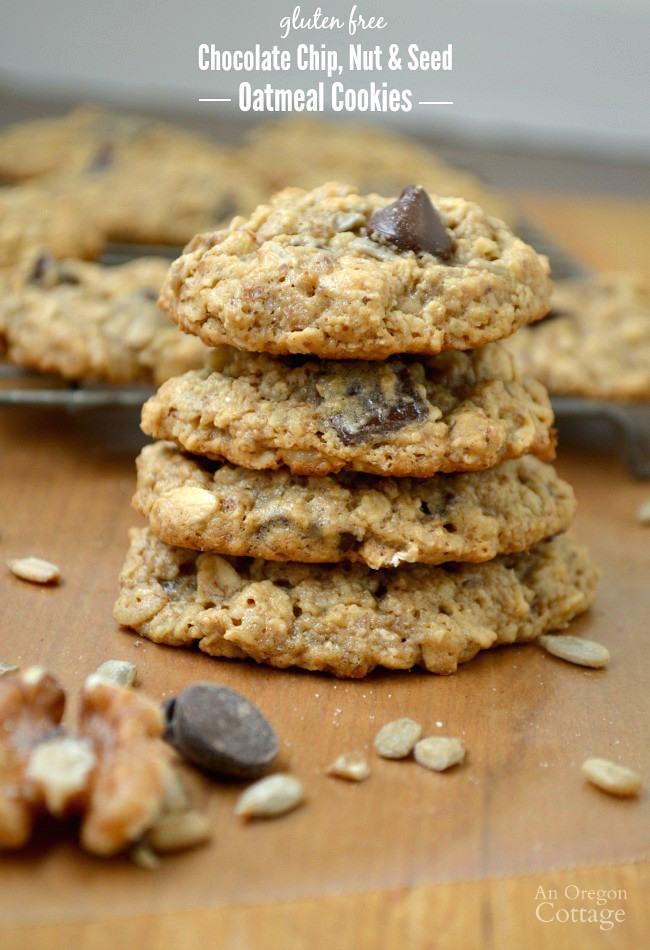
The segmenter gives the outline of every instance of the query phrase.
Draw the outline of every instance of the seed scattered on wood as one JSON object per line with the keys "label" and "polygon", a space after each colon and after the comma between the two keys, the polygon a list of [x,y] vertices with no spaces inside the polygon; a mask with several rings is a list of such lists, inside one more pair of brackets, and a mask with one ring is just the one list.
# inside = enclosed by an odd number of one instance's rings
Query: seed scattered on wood
{"label": "seed scattered on wood", "polygon": [[370,769],[367,761],[365,757],[359,753],[341,754],[327,769],[326,773],[332,776],[354,782],[361,782],[368,778],[370,774]]}
{"label": "seed scattered on wood", "polygon": [[18,671],[19,667],[13,664],[9,663],[0,662],[0,676],[13,673]]}
{"label": "seed scattered on wood", "polygon": [[238,799],[235,809],[235,814],[246,819],[253,818],[263,818],[279,816],[294,809],[304,801],[304,788],[302,782],[295,777],[284,773],[277,773],[264,778],[247,788]]}
{"label": "seed scattered on wood", "polygon": [[151,847],[146,842],[142,841],[130,848],[129,853],[129,857],[133,864],[142,869],[147,870],[157,870],[160,866],[160,861],[158,857]]}
{"label": "seed scattered on wood", "polygon": [[602,790],[610,794],[622,797],[626,797],[636,795],[641,785],[641,776],[635,771],[625,766],[603,758],[591,758],[584,761],[582,768],[583,775],[593,784]]}
{"label": "seed scattered on wood", "polygon": [[436,771],[443,771],[463,761],[465,757],[465,748],[461,739],[441,736],[432,736],[421,740],[415,745],[414,756],[417,762],[425,768]]}
{"label": "seed scattered on wood", "polygon": [[420,724],[409,718],[400,718],[384,725],[377,734],[374,741],[375,750],[381,757],[391,759],[399,759],[407,757],[411,752],[416,743],[421,738],[422,728]]}
{"label": "seed scattered on wood", "polygon": [[211,826],[207,816],[196,811],[192,810],[182,813],[169,814],[163,817],[148,831],[146,838],[147,842],[156,853],[169,853],[196,847],[209,841],[211,837]]}
{"label": "seed scattered on wood", "polygon": [[537,643],[549,653],[557,657],[574,664],[594,668],[603,668],[610,662],[610,654],[607,648],[597,642],[569,635],[543,635],[537,638]]}
{"label": "seed scattered on wood", "polygon": [[135,665],[127,661],[117,660],[108,660],[101,664],[94,674],[108,681],[123,687],[130,687],[134,685],[137,675],[137,669]]}
{"label": "seed scattered on wood", "polygon": [[17,558],[8,560],[7,563],[14,575],[24,580],[35,583],[45,584],[58,582],[60,579],[60,571],[57,565],[42,559],[30,556],[25,558]]}
{"label": "seed scattered on wood", "polygon": [[186,789],[176,769],[170,768],[166,776],[164,798],[163,797],[162,809],[164,814],[179,813],[190,810],[190,800]]}
{"label": "seed scattered on wood", "polygon": [[641,504],[637,510],[637,519],[639,523],[645,526],[650,526],[650,499]]}

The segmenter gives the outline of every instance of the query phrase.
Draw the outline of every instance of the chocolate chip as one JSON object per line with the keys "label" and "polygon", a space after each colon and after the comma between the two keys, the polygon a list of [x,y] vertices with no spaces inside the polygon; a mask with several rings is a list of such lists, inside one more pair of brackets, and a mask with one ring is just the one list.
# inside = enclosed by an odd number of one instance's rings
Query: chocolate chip
{"label": "chocolate chip", "polygon": [[227,194],[219,201],[212,211],[212,216],[213,220],[219,223],[229,223],[232,218],[238,212],[239,207],[234,195]]}
{"label": "chocolate chip", "polygon": [[162,703],[162,710],[165,721],[165,727],[163,737],[168,743],[173,745],[173,740],[175,725],[175,715],[176,697],[171,697]]}
{"label": "chocolate chip", "polygon": [[38,255],[27,278],[29,283],[40,283],[47,272],[55,262],[53,256],[46,252]]}
{"label": "chocolate chip", "polygon": [[108,144],[104,144],[95,155],[91,163],[88,167],[88,171],[91,173],[103,172],[113,164],[114,156],[114,150],[112,145]]}
{"label": "chocolate chip", "polygon": [[50,287],[64,284],[77,285],[81,282],[79,277],[74,271],[74,261],[69,265],[64,262],[56,261],[47,251],[37,257],[27,278],[28,283],[46,285]]}
{"label": "chocolate chip", "polygon": [[391,244],[401,251],[425,252],[433,254],[443,259],[447,259],[453,251],[453,242],[440,216],[432,204],[427,192],[420,186],[410,185],[403,190],[398,200],[375,212],[368,222],[367,228],[369,237],[377,242]]}
{"label": "chocolate chip", "polygon": [[278,754],[278,741],[273,729],[261,712],[245,697],[228,688],[208,683],[197,683],[187,688],[177,697],[166,701],[163,708],[167,723],[165,738],[182,756],[207,771],[223,776],[246,779],[253,779],[264,773]]}
{"label": "chocolate chip", "polygon": [[343,443],[347,445],[364,443],[391,434],[412,423],[424,420],[428,414],[428,405],[414,385],[407,367],[402,366],[394,373],[392,391],[380,386],[380,381],[370,376],[351,381],[345,388],[345,408],[328,419]]}
{"label": "chocolate chip", "polygon": [[154,288],[145,288],[140,291],[140,295],[144,298],[153,302],[157,302],[159,295],[159,291]]}

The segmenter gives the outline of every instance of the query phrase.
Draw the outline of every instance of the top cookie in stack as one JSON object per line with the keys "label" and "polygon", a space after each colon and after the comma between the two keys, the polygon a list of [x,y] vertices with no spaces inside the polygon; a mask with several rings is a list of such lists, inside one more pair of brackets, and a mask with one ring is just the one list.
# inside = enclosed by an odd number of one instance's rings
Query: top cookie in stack
{"label": "top cookie in stack", "polygon": [[563,627],[591,603],[596,575],[584,550],[564,534],[575,513],[572,491],[543,460],[553,458],[552,412],[543,386],[518,374],[498,339],[545,315],[551,297],[547,262],[471,201],[431,198],[421,187],[408,187],[396,202],[331,183],[310,192],[287,188],[247,219],[235,219],[230,228],[196,237],[170,269],[160,301],[180,327],[215,348],[212,367],[167,381],[143,408],[143,430],[164,443],[147,447],[141,454],[135,506],[149,519],[150,529],[135,533],[122,577],[115,618],[153,639],[179,645],[196,643],[210,655],[250,657],[280,667],[293,665],[359,677],[377,665],[403,669],[419,664],[434,672],[450,672],[481,649]]}
{"label": "top cookie in stack", "polygon": [[502,222],[485,214],[478,205],[461,199],[437,198],[435,209],[424,189],[408,187],[396,203],[374,194],[362,196],[346,186],[331,184],[306,192],[291,187],[276,195],[270,204],[260,206],[247,221],[237,218],[229,229],[196,236],[172,266],[160,302],[181,329],[200,336],[207,345],[229,344],[244,350],[281,354],[302,353],[324,358],[378,360],[397,353],[436,354],[448,349],[467,350],[507,336],[520,327],[541,317],[549,310],[551,289],[547,261],[516,237]]}

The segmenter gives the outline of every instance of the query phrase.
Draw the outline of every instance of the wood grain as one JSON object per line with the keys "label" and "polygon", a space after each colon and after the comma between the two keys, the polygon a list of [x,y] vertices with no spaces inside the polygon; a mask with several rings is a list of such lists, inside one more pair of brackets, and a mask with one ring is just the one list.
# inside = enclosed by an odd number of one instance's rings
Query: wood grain
{"label": "wood grain", "polygon": [[[576,453],[561,444],[559,469],[575,486],[580,506],[575,532],[589,545],[604,574],[595,609],[575,629],[608,644],[614,659],[608,671],[582,671],[529,647],[506,648],[480,657],[454,677],[378,674],[355,684],[297,672],[279,672],[159,647],[120,631],[111,619],[116,577],[126,550],[126,527],[139,521],[128,505],[134,485],[133,458],[141,441],[134,416],[126,412],[69,415],[12,409],[1,412],[0,558],[33,554],[58,562],[64,578],[60,588],[43,589],[0,575],[0,659],[47,665],[74,694],[85,675],[110,656],[135,660],[146,692],[161,700],[195,679],[218,680],[251,696],[275,723],[282,741],[282,764],[304,777],[310,798],[304,807],[281,821],[243,828],[231,815],[238,787],[216,786],[195,775],[190,779],[197,801],[215,820],[215,842],[209,848],[166,860],[160,871],[150,876],[122,861],[96,862],[79,853],[71,842],[49,836],[22,854],[2,859],[0,947],[204,946],[256,947],[638,947],[647,942],[650,820],[647,788],[636,802],[616,802],[583,783],[578,770],[587,754],[618,756],[650,777],[647,630],[650,534],[635,522],[636,507],[650,496],[650,486],[631,480],[617,459],[596,451]],[[372,760],[373,776],[359,787],[326,777],[322,770],[339,751],[370,746],[378,724],[400,714],[422,719],[427,731],[463,735],[469,751],[466,765],[445,776],[432,775],[412,764]],[[557,908],[579,903],[562,898],[564,887],[624,890],[625,920],[609,932],[587,923],[542,923],[535,915],[539,887],[558,890]],[[591,263],[604,256],[593,235],[603,205],[533,196],[527,210],[544,206],[540,222]],[[636,255],[643,215],[613,210],[631,254]]]}

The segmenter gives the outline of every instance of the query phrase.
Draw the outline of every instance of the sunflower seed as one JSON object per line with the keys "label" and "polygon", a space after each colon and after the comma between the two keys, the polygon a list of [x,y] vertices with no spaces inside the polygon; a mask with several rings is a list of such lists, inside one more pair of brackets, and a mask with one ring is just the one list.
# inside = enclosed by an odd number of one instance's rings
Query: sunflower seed
{"label": "sunflower seed", "polygon": [[637,519],[639,523],[645,526],[650,526],[650,500],[647,500],[638,507],[637,512]]}
{"label": "sunflower seed", "polygon": [[543,635],[537,638],[537,643],[551,654],[574,664],[594,668],[601,668],[606,666],[610,659],[610,654],[607,648],[597,642],[569,635]]}
{"label": "sunflower seed", "polygon": [[134,685],[137,675],[137,669],[135,665],[127,661],[115,660],[108,660],[101,664],[94,674],[108,681],[123,687],[130,687]]}
{"label": "sunflower seed", "polygon": [[461,739],[441,736],[433,736],[421,740],[415,744],[414,757],[419,764],[428,769],[436,771],[443,771],[463,761],[465,754],[465,748]]}
{"label": "sunflower seed", "polygon": [[156,853],[168,853],[195,847],[210,840],[211,836],[211,826],[207,816],[196,811],[192,810],[182,813],[170,814],[163,817],[148,831],[146,838],[147,842]]}
{"label": "sunflower seed", "polygon": [[283,773],[276,773],[260,780],[246,789],[238,799],[235,809],[235,814],[244,818],[262,818],[279,816],[292,810],[302,803],[304,799],[304,788],[302,782],[293,776]]}
{"label": "sunflower seed", "polygon": [[370,769],[367,761],[364,756],[359,753],[342,754],[327,768],[326,773],[332,776],[345,779],[349,781],[358,782],[364,781],[370,774]]}
{"label": "sunflower seed", "polygon": [[415,744],[419,740],[422,733],[422,728],[420,724],[409,718],[400,718],[384,725],[377,734],[374,741],[375,750],[381,757],[391,759],[399,759],[404,758],[410,754]]}
{"label": "sunflower seed", "polygon": [[602,790],[610,794],[623,797],[636,795],[641,784],[641,776],[635,771],[627,767],[606,759],[598,758],[591,758],[584,761],[582,765],[583,775],[593,784]]}
{"label": "sunflower seed", "polygon": [[160,861],[158,857],[149,845],[145,841],[140,841],[129,849],[129,857],[133,864],[142,869],[147,870],[156,870],[160,865]]}
{"label": "sunflower seed", "polygon": [[60,571],[57,565],[42,559],[30,556],[31,557],[9,559],[7,562],[8,566],[15,576],[27,581],[44,584],[56,582],[60,581]]}

